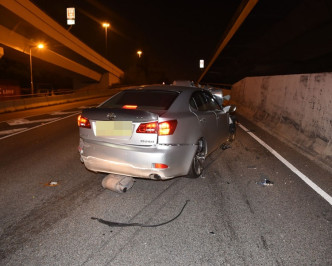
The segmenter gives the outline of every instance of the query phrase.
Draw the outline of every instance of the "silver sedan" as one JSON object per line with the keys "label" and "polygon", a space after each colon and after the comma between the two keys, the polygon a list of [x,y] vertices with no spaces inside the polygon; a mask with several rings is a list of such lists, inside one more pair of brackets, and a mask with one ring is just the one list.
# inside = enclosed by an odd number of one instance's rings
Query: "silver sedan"
{"label": "silver sedan", "polygon": [[82,161],[87,169],[96,172],[102,172],[134,177],[160,180],[173,178],[179,176],[199,177],[202,173],[206,156],[226,142],[230,134],[230,126],[229,108],[223,108],[221,104],[223,99],[221,90],[211,90],[193,86],[154,85],[131,88],[120,92],[95,108],[84,109],[78,119],[78,123],[80,134],[79,151]]}

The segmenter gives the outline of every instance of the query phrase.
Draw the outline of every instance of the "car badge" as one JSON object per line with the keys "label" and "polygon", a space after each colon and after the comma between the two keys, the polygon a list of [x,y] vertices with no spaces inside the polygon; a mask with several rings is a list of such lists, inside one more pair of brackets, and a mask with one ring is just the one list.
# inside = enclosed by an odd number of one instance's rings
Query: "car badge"
{"label": "car badge", "polygon": [[117,116],[113,113],[109,113],[108,112],[107,117],[109,120],[114,120],[116,117]]}

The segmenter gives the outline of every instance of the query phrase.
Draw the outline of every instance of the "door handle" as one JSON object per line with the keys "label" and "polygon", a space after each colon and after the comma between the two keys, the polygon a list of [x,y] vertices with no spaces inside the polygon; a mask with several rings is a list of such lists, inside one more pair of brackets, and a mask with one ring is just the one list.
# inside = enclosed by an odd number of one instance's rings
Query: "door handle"
{"label": "door handle", "polygon": [[199,122],[205,123],[206,122],[206,118],[203,118],[199,119]]}

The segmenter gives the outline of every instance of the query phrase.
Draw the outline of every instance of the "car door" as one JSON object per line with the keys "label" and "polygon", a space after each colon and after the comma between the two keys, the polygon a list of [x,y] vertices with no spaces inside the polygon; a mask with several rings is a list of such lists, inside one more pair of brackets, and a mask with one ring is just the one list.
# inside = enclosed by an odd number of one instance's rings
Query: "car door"
{"label": "car door", "polygon": [[220,105],[214,99],[216,107],[215,111],[217,119],[218,127],[217,132],[218,130],[219,145],[220,145],[226,141],[228,139],[229,135],[229,113],[226,113]]}
{"label": "car door", "polygon": [[217,115],[215,111],[214,99],[208,92],[204,91],[197,91],[193,93],[193,94],[190,100],[190,104],[192,112],[196,115],[198,121],[202,136],[207,142],[208,153],[216,149],[219,143],[218,122]]}
{"label": "car door", "polygon": [[216,145],[218,146],[225,142],[227,139],[229,135],[229,114],[225,112],[214,97],[210,93],[205,91],[204,93],[204,97],[205,97],[209,104],[209,109],[213,110],[215,113],[217,121],[216,140],[217,144]]}

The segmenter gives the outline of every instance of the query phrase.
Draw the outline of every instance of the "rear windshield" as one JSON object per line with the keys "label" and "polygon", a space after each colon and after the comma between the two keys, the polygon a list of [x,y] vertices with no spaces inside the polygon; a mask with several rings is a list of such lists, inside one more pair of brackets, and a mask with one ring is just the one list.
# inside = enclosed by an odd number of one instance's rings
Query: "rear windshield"
{"label": "rear windshield", "polygon": [[100,106],[102,108],[128,108],[133,109],[154,110],[167,110],[179,94],[179,93],[174,91],[154,90],[128,90],[119,93]]}

